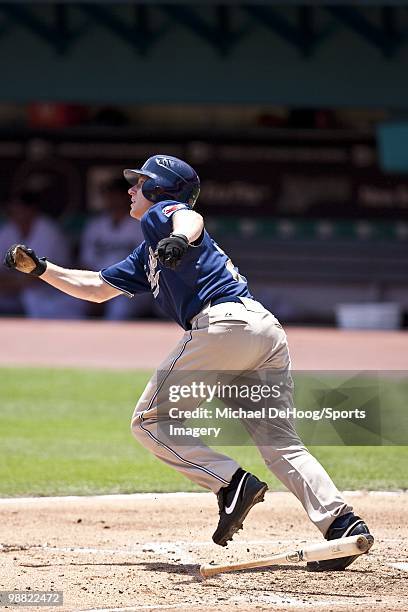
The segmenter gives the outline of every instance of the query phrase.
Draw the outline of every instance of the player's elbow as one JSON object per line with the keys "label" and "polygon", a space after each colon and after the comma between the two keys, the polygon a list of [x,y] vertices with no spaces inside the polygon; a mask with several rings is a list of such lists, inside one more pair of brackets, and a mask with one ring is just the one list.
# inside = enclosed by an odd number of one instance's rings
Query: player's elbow
{"label": "player's elbow", "polygon": [[92,293],[92,301],[98,303],[102,303],[120,295],[123,295],[122,291],[104,281],[101,277],[99,277]]}
{"label": "player's elbow", "polygon": [[98,287],[94,289],[91,293],[89,297],[90,301],[97,303],[103,303],[115,297],[115,295],[112,295],[111,292],[107,292],[103,286],[102,287]]}
{"label": "player's elbow", "polygon": [[204,220],[201,214],[196,211],[192,211],[193,214],[192,215],[195,228],[202,230],[204,227]]}
{"label": "player's elbow", "polygon": [[103,303],[112,298],[108,297],[107,297],[96,292],[97,293],[93,293],[89,298],[89,301],[91,301],[95,303]]}

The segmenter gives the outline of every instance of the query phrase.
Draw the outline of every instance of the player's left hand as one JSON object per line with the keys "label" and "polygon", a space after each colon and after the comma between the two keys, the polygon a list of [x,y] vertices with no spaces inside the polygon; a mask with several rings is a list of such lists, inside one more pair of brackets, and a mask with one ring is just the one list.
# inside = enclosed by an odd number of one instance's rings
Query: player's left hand
{"label": "player's left hand", "polygon": [[38,257],[34,250],[22,244],[13,244],[8,250],[4,259],[4,264],[11,269],[14,269],[24,273],[36,276],[40,276],[45,272],[47,265],[46,259],[42,257]]}
{"label": "player's left hand", "polygon": [[156,256],[163,265],[173,270],[175,270],[180,261],[187,251],[189,246],[189,243],[187,237],[181,234],[171,234],[170,236],[159,241],[155,254]]}

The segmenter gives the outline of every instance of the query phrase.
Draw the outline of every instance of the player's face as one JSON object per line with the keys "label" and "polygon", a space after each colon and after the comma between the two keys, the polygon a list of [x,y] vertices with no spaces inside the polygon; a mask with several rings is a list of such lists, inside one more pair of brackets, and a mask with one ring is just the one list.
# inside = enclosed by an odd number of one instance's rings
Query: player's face
{"label": "player's face", "polygon": [[150,201],[145,198],[142,192],[142,186],[145,181],[147,177],[140,176],[137,183],[128,190],[128,193],[131,197],[130,216],[136,219],[140,219],[152,204]]}

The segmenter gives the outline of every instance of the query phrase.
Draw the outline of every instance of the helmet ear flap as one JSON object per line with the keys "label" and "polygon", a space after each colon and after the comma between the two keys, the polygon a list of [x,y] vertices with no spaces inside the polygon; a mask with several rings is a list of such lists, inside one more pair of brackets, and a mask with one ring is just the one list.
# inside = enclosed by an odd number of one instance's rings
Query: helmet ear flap
{"label": "helmet ear flap", "polygon": [[155,185],[150,191],[148,200],[149,199],[152,201],[157,202],[159,197],[166,191],[164,187],[159,185]]}
{"label": "helmet ear flap", "polygon": [[149,178],[142,184],[142,192],[145,198],[154,203],[158,202],[157,198],[165,192],[165,189],[159,185],[155,185],[155,179]]}

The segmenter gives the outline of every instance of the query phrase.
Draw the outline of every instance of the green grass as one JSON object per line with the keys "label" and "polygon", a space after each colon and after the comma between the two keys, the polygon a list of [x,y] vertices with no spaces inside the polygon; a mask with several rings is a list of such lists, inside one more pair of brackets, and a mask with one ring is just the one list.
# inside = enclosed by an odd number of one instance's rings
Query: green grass
{"label": "green grass", "polygon": [[[90,494],[147,491],[201,490],[188,480],[156,459],[136,442],[131,435],[129,425],[134,406],[149,376],[148,372],[119,372],[65,369],[1,368],[0,376],[0,496]],[[402,467],[408,465],[408,446],[360,447],[328,446],[311,448],[341,489],[363,488],[370,489],[391,489],[408,488],[408,472]],[[268,481],[273,489],[282,489],[280,484],[265,467],[256,450],[248,447],[224,448],[245,467]]]}

